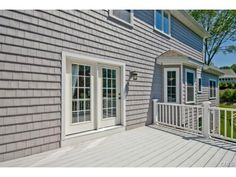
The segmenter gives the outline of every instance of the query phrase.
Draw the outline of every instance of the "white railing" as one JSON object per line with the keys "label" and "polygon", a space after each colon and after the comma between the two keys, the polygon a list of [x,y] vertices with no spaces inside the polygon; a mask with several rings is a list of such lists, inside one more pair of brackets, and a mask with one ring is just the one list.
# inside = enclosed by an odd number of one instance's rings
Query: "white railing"
{"label": "white railing", "polygon": [[209,108],[210,112],[210,135],[213,137],[220,138],[225,140],[236,141],[236,109],[223,108],[215,107],[211,107]]}
{"label": "white railing", "polygon": [[186,130],[195,133],[201,133],[202,129],[202,121],[203,109],[201,106],[195,105],[171,104],[173,103],[161,103],[157,102],[155,105],[155,123],[173,127],[180,129]]}
{"label": "white railing", "polygon": [[153,100],[153,109],[154,123],[156,124],[163,125],[176,128],[177,129],[181,129],[190,132],[200,134],[207,138],[218,138],[229,141],[236,142],[236,109],[223,108],[215,107],[210,107],[211,102],[205,102],[201,105],[186,105],[182,104],[162,103],[157,100]]}

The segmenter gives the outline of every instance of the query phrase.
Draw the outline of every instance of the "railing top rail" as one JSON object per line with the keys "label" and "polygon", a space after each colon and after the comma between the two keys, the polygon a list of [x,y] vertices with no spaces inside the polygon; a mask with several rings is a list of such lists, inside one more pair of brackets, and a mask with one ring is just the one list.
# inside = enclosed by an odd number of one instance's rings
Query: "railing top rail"
{"label": "railing top rail", "polygon": [[236,113],[236,109],[231,108],[227,108],[215,107],[211,107],[208,109],[213,110],[222,110],[231,111],[235,111]]}
{"label": "railing top rail", "polygon": [[168,103],[158,102],[155,104],[163,105],[176,106],[189,107],[203,108],[202,107],[201,105],[188,105],[182,104],[172,103]]}

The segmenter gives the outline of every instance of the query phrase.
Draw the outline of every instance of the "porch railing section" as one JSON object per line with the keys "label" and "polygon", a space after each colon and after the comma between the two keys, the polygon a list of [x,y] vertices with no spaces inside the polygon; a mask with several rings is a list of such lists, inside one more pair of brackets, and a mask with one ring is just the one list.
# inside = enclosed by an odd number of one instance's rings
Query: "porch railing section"
{"label": "porch railing section", "polygon": [[155,106],[156,108],[156,115],[155,120],[156,118],[156,123],[176,128],[181,129],[195,133],[201,133],[202,127],[202,121],[203,109],[201,106],[195,105],[171,104],[173,103],[161,103],[157,102]]}
{"label": "porch railing section", "polygon": [[189,105],[169,103],[162,103],[157,100],[153,100],[153,107],[154,123],[171,127],[194,133],[200,134],[207,138],[216,138],[233,142],[236,142],[236,109],[223,108],[217,107],[210,107],[211,103],[207,101],[200,105]]}
{"label": "porch railing section", "polygon": [[209,108],[210,114],[210,134],[213,138],[214,137],[227,140],[236,142],[236,109],[224,108],[215,107],[211,107]]}

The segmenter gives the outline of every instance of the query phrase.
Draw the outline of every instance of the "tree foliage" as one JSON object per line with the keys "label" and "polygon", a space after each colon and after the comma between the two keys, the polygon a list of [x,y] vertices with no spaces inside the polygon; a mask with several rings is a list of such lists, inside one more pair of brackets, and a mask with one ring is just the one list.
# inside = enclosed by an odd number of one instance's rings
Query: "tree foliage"
{"label": "tree foliage", "polygon": [[[230,53],[236,53],[236,10],[192,10],[188,11],[198,23],[200,23],[203,27],[211,36],[204,41],[205,53],[205,63],[209,65],[210,64],[211,64],[213,57],[214,59],[215,54],[221,51],[225,54]],[[233,43],[231,44],[226,44],[226,41],[230,41]]]}

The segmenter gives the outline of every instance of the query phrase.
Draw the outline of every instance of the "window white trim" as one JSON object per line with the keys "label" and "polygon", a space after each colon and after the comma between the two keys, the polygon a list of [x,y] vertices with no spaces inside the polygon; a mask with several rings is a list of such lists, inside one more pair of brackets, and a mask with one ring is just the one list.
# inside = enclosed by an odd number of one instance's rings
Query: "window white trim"
{"label": "window white trim", "polygon": [[180,86],[179,81],[180,83],[179,78],[179,68],[164,68],[164,102],[168,102],[168,98],[167,83],[167,72],[170,71],[175,71],[176,73],[176,102],[174,103],[178,103],[180,102],[179,95],[180,95],[179,88]]}
{"label": "window white trim", "polygon": [[[156,27],[156,11],[158,10],[154,10],[154,30],[159,32],[169,37],[171,37],[171,16],[170,12],[162,10],[159,11],[161,11],[162,29],[161,30]],[[169,30],[168,28],[169,33],[165,33],[164,30],[164,12],[167,13],[169,21]]]}
{"label": "window white trim", "polygon": [[[196,90],[195,88],[196,86],[195,71],[190,69],[185,69],[185,92],[186,90],[185,98],[186,104],[189,104],[197,102],[196,101],[196,92],[195,94]],[[193,97],[193,101],[186,101],[188,100],[187,97],[188,93],[187,92],[187,73],[192,73],[193,75],[194,82],[193,89],[193,95],[194,93]]]}
{"label": "window white trim", "polygon": [[121,19],[116,16],[113,15],[113,10],[109,10],[108,13],[110,17],[127,25],[131,27],[133,27],[133,19],[134,15],[133,14],[133,10],[130,10],[130,23],[129,23],[126,21]]}
{"label": "window white trim", "polygon": [[[217,97],[217,86],[218,88],[217,81],[214,79],[209,79],[209,99],[216,99]],[[211,92],[210,82],[215,82],[215,96],[211,97],[210,91]]]}
{"label": "window white trim", "polygon": [[[66,62],[67,60],[85,62],[93,62],[107,64],[115,66],[119,66],[121,69],[121,74],[120,72],[121,78],[121,101],[120,105],[121,115],[120,114],[121,121],[121,125],[125,127],[126,125],[126,96],[125,77],[126,79],[125,72],[125,67],[126,67],[125,63],[119,62],[117,62],[101,58],[88,56],[72,53],[66,52],[62,52],[62,71],[61,75],[62,79],[62,98],[61,102],[62,112],[61,137],[61,141],[68,139],[71,136],[66,136],[65,126],[66,120],[66,94],[66,65],[67,67]],[[75,136],[80,136],[80,133],[79,133]],[[101,131],[99,130],[98,130],[96,131]]]}

